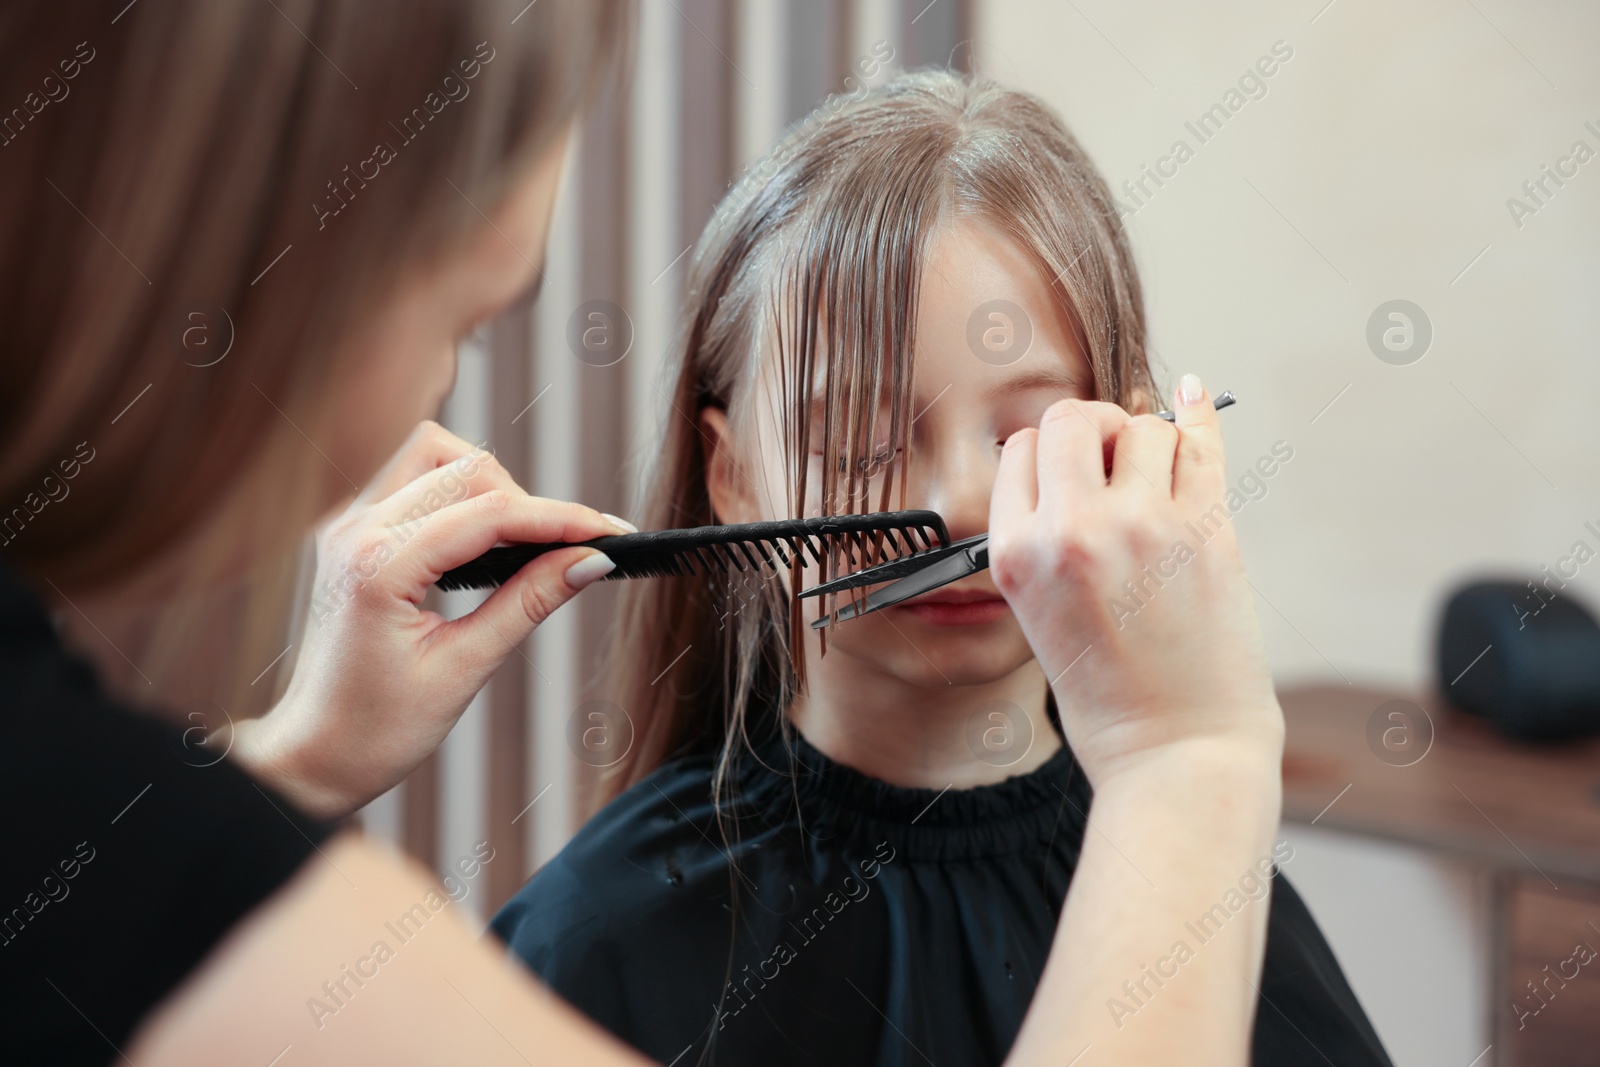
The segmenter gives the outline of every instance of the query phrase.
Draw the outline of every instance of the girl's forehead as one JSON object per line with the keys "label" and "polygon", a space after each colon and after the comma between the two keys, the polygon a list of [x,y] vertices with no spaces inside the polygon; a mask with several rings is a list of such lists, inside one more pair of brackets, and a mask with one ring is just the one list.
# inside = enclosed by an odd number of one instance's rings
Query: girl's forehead
{"label": "girl's forehead", "polygon": [[[995,367],[962,352],[941,351],[933,342],[921,341],[912,349],[923,348],[920,363],[911,379],[911,418],[918,419],[939,405],[933,424],[947,423],[945,416],[957,412],[976,416],[1007,409],[1015,402],[1030,404],[1035,400],[1068,397],[1091,399],[1095,396],[1095,382],[1090,366],[1077,350],[1056,337],[1033,346],[1028,355],[1007,366]],[[809,401],[809,414],[814,424],[820,425],[829,410],[826,378],[815,377]],[[892,408],[891,383],[885,378],[877,406],[883,419]],[[861,399],[848,394],[841,398],[841,409],[847,411],[861,403]],[[835,388],[848,390],[848,382],[835,382]]]}
{"label": "girl's forehead", "polygon": [[[918,420],[923,410],[937,407],[935,423],[957,421],[1004,418],[1044,397],[1095,398],[1098,388],[1079,321],[1061,291],[1052,284],[1039,252],[998,219],[985,214],[949,214],[938,219],[915,256],[900,261],[912,271],[870,270],[872,255],[852,265],[871,278],[892,280],[824,289],[823,297],[809,303],[793,298],[801,289],[776,293],[759,373],[763,419],[808,418],[814,432],[840,433],[863,418],[887,430],[896,407],[904,404],[904,420]],[[790,282],[817,266],[791,260]],[[894,338],[885,324],[896,320],[910,331]],[[876,397],[864,395],[876,381]],[[897,380],[906,388],[897,396]]]}

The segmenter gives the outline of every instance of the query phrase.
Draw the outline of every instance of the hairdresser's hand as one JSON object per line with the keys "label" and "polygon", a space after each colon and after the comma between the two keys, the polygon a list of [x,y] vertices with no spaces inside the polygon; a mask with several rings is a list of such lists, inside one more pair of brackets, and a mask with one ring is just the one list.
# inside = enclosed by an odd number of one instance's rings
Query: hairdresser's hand
{"label": "hairdresser's hand", "polygon": [[603,554],[584,547],[543,553],[470,613],[450,621],[420,606],[437,576],[501,542],[575,541],[628,531],[587,506],[528,496],[494,458],[431,422],[424,422],[344,513],[317,531],[317,575],[296,669],[283,699],[266,717],[239,725],[232,751],[246,766],[313,814],[331,818],[350,813],[399,782],[438,746],[471,700],[505,658],[549,615],[586,585],[611,569]]}
{"label": "hairdresser's hand", "polygon": [[990,564],[995,585],[1011,605],[1054,691],[1069,741],[1095,788],[1125,771],[1173,766],[1173,760],[1204,755],[1276,783],[1284,725],[1266,664],[1259,626],[1225,500],[1224,453],[1216,412],[1197,379],[1185,376],[1195,395],[1175,397],[1176,426],[1150,414],[1132,416],[1114,404],[1074,400],[1058,402],[1046,411],[1039,427],[1016,432],[1005,443],[990,504]]}

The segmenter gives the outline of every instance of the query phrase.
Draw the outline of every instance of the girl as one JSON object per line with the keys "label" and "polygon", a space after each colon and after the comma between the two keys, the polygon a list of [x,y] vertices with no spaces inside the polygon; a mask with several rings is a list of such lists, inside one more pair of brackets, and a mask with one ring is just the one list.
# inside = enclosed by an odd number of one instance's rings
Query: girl
{"label": "girl", "polygon": [[[1020,600],[1054,596],[1014,581],[1002,597],[1002,544],[992,545],[995,568],[864,618],[813,631],[795,594],[816,575],[659,579],[626,587],[609,678],[637,739],[608,783],[612,801],[498,915],[493,926],[531,968],[608,1029],[664,1063],[997,1064],[1007,1055],[1033,996],[1086,836],[1119,842],[1088,814],[1104,768],[1065,746],[1058,700],[1112,701],[1096,680],[1127,629],[1154,624],[1197,554],[1234,551],[1225,520],[1169,554],[1178,570],[1129,572],[1126,598],[1106,605],[1107,629],[1086,614],[1025,632]],[[1031,97],[943,71],[910,74],[842,108],[822,108],[735,185],[696,247],[668,432],[636,518],[649,528],[911,507],[937,509],[955,539],[989,530],[1008,438],[1064,420],[1116,440],[1111,485],[1154,483],[1173,466],[1153,464],[1134,442],[1165,432],[1147,413],[1159,406],[1146,352],[1140,289],[1110,194],[1060,120]],[[1385,1064],[1389,1061],[1304,905],[1285,881],[1266,900],[1284,845],[1227,885],[1104,1002],[1110,1032],[1191,993],[1164,991],[1214,941],[1239,936],[1248,911],[1271,908],[1252,1044],[1255,1063]],[[1083,652],[1043,669],[1044,644],[1060,648],[1065,633]],[[1255,653],[1240,669],[1268,683]],[[1186,378],[1182,402],[1203,394]]]}

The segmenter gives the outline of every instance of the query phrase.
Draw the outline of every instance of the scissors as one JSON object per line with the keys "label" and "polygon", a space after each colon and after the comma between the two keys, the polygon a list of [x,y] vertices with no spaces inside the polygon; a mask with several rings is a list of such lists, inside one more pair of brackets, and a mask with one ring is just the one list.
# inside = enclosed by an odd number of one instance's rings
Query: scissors
{"label": "scissors", "polygon": [[[862,616],[896,604],[988,568],[988,533],[983,533],[934,548],[865,568],[814,586],[798,594],[801,599],[888,581],[892,583],[871,593],[859,604],[846,604],[833,614],[812,620],[811,629],[821,629],[832,623]],[[1220,410],[1235,403],[1237,399],[1230,390],[1215,396],[1213,407]],[[1173,411],[1162,411],[1157,414],[1168,421],[1176,421]]]}

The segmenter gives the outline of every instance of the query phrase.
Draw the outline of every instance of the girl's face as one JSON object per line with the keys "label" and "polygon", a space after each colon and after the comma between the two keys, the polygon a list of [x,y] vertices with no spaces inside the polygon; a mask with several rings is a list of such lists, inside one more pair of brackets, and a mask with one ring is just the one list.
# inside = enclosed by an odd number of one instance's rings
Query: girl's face
{"label": "girl's face", "polygon": [[[1071,323],[1033,262],[1015,242],[986,220],[948,220],[935,235],[924,274],[916,329],[913,420],[905,442],[888,441],[888,410],[880,412],[878,437],[865,460],[873,471],[867,510],[877,510],[881,485],[899,446],[910,450],[905,507],[933,509],[943,517],[953,540],[987,531],[990,496],[1003,443],[1014,431],[1037,424],[1048,405],[1065,397],[1093,398],[1095,381]],[[1019,625],[985,570],[896,606],[829,627],[829,657],[820,661],[818,632],[808,636],[808,671],[846,667],[884,672],[920,687],[984,684],[1010,674],[1034,658]],[[757,466],[747,477],[734,470],[729,448],[708,448],[710,491],[720,522],[754,521],[785,516],[785,464],[774,391],[768,380],[756,414]],[[820,376],[815,387],[805,515],[821,514],[823,390]],[[702,426],[717,440],[727,429],[721,411],[707,410]],[[888,506],[898,507],[898,483]],[[813,569],[806,570],[807,585],[817,580]]]}

